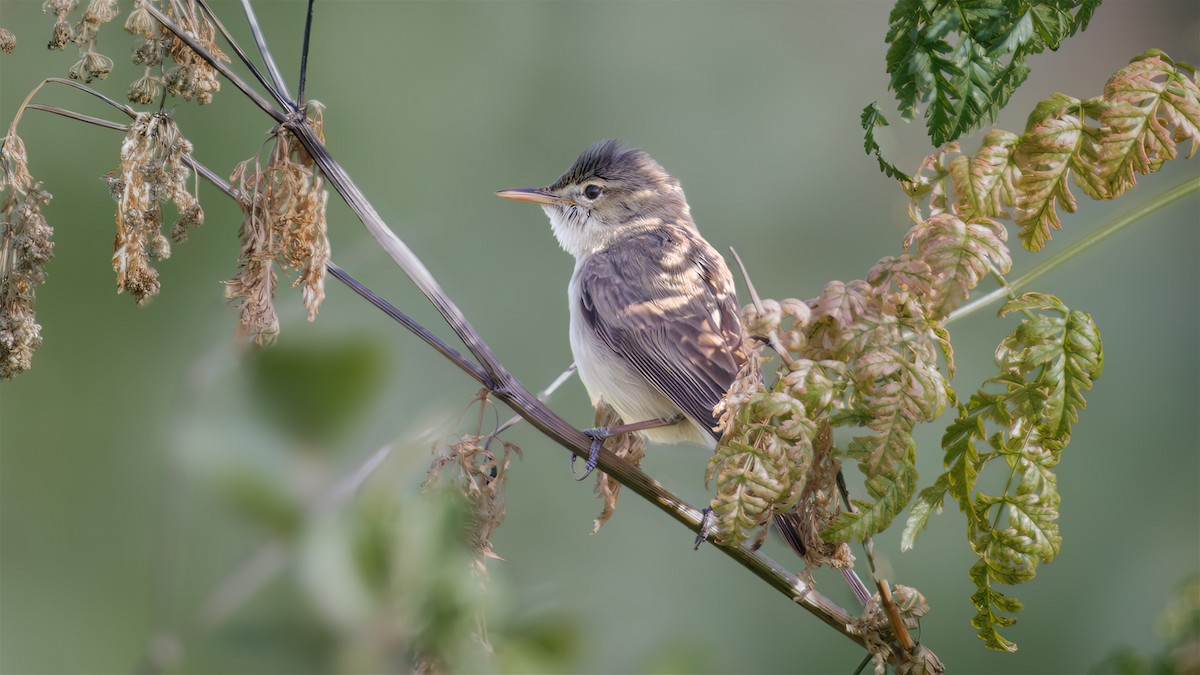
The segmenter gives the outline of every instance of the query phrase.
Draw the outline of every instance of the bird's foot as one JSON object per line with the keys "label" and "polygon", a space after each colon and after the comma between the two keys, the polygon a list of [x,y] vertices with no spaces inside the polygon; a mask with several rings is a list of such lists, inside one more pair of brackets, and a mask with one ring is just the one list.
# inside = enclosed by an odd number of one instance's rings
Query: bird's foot
{"label": "bird's foot", "polygon": [[[586,462],[583,474],[578,476],[576,480],[581,481],[587,478],[597,465],[601,450],[605,441],[614,435],[608,427],[601,427],[597,428],[583,430],[582,433],[591,439],[588,458]],[[575,461],[579,456],[572,454],[570,462],[571,473],[575,475]]]}
{"label": "bird's foot", "polygon": [[701,511],[702,516],[699,531],[694,543],[694,550],[698,550],[701,545],[708,540],[709,536],[716,530],[716,516],[711,508],[707,507]]}

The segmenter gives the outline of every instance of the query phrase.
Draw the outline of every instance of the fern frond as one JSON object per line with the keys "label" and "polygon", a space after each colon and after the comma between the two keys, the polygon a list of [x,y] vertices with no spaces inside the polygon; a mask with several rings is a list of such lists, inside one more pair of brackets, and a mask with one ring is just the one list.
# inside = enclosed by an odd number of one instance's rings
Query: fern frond
{"label": "fern frond", "polygon": [[1059,313],[1058,317],[1040,315],[1024,321],[1012,335],[1003,342],[1005,362],[1025,373],[1040,369],[1034,380],[1046,391],[1045,409],[1039,423],[1048,439],[1065,444],[1070,437],[1071,425],[1078,420],[1078,411],[1087,405],[1082,393],[1092,388],[1094,379],[1103,371],[1102,345],[1098,329],[1089,314],[1067,308],[1053,296],[1030,293],[1018,297],[1006,304],[1001,311],[1002,316],[1017,310],[1049,309]]}
{"label": "fern frond", "polygon": [[933,485],[920,491],[912,506],[901,537],[901,550],[906,551],[912,549],[919,533],[927,524],[930,517],[935,513],[941,514],[948,489],[948,478],[946,474],[942,474]]}
{"label": "fern frond", "polygon": [[874,128],[879,127],[885,127],[889,125],[877,102],[873,102],[863,109],[860,120],[861,125],[864,132],[864,149],[867,155],[874,155],[878,162],[880,171],[889,177],[900,181],[911,182],[912,178],[897,167],[883,158],[882,151],[874,136]]}
{"label": "fern frond", "polygon": [[[1025,312],[1028,316],[1002,341],[995,354],[1000,373],[988,379],[984,386],[1001,390],[995,393],[979,389],[963,407],[942,438],[945,472],[919,496],[906,527],[902,545],[911,546],[933,510],[941,505],[946,495],[953,497],[967,518],[969,542],[980,559],[970,574],[978,589],[972,599],[978,612],[973,624],[990,647],[1007,651],[1016,647],[999,633],[1016,621],[1008,615],[1020,610],[1020,603],[995,591],[992,584],[1020,584],[1034,578],[1038,564],[1055,559],[1063,543],[1057,521],[1060,501],[1054,469],[1070,437],[1070,425],[1077,420],[1078,410],[1086,405],[1082,395],[1102,371],[1103,359],[1099,334],[1089,315],[1069,308],[1051,294],[1027,293],[1008,302],[1000,313]],[[1001,495],[985,495],[979,484],[984,466],[998,459],[1006,461],[1010,477]],[[978,442],[987,442],[988,449],[981,452]],[[1007,527],[998,526],[1007,513]]]}
{"label": "fern frond", "polygon": [[999,129],[993,129],[985,136],[977,153],[970,161],[968,184],[970,188],[970,212],[960,201],[960,210],[964,213],[964,217],[972,211],[978,215],[989,218],[1006,217],[1003,209],[1014,205],[1017,192],[1016,185],[1020,175],[1015,159],[1016,149],[1020,137],[1013,133]]}
{"label": "fern frond", "polygon": [[1085,28],[1099,0],[1035,0],[1017,3],[1000,0],[899,0],[889,18],[887,70],[903,119],[912,120],[921,104],[928,104],[925,114],[928,134],[935,145],[942,145],[991,121],[1029,74],[1025,59],[1046,49],[1057,49],[1063,40]]}
{"label": "fern frond", "polygon": [[1011,260],[1005,242],[1007,234],[1004,228],[994,221],[981,217],[967,224],[954,215],[943,212],[915,225],[906,236],[905,247],[915,246],[921,258],[929,265],[936,280],[931,295],[922,301],[934,321],[942,319],[961,303],[989,272],[1007,273],[1011,267]]}
{"label": "fern frond", "polygon": [[1030,250],[1040,250],[1049,239],[1051,230],[1060,229],[1061,224],[1056,207],[1060,206],[1068,212],[1077,210],[1077,201],[1068,186],[1068,178],[1074,170],[1079,185],[1089,194],[1097,198],[1105,198],[1087,178],[1098,173],[1085,156],[1083,148],[1096,131],[1084,125],[1083,104],[1079,100],[1056,93],[1052,98],[1042,102],[1031,116],[1017,149],[1017,161],[1022,172],[1017,184],[1018,191],[1016,223],[1022,228],[1020,234],[1023,244]]}
{"label": "fern frond", "polygon": [[977,611],[976,615],[972,620],[972,626],[978,630],[978,637],[983,640],[989,648],[1001,651],[1016,651],[1017,645],[999,634],[1000,629],[1010,627],[1015,623],[1015,619],[997,612],[1015,613],[1023,609],[1023,605],[1017,600],[992,589],[987,565],[982,559],[970,568],[969,576],[976,586],[977,592],[970,598]]}
{"label": "fern frond", "polygon": [[1166,55],[1151,52],[1136,59],[1114,75],[1106,84],[1103,97],[1106,104],[1098,116],[1103,131],[1097,144],[1096,159],[1110,195],[1117,196],[1136,184],[1136,174],[1147,174],[1157,171],[1164,161],[1177,157],[1176,145],[1186,140],[1191,140],[1190,157],[1200,142],[1200,94],[1194,78],[1183,72]]}
{"label": "fern frond", "polygon": [[[902,455],[896,464],[882,464],[879,470],[867,477],[866,484],[868,494],[874,501],[854,500],[859,513],[842,513],[838,519],[821,533],[822,539],[839,542],[864,539],[885,529],[905,507],[915,491],[917,481],[915,445],[910,434],[896,427],[889,438],[901,451]],[[877,437],[860,437],[852,440],[849,452],[852,456],[865,457],[875,453],[875,445],[880,443]],[[861,463],[859,468],[866,472],[865,466]]]}

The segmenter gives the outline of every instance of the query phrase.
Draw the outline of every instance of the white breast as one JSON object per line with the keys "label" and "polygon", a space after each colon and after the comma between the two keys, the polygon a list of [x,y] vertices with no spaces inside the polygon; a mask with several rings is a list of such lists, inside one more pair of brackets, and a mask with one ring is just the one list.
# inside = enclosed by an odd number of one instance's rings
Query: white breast
{"label": "white breast", "polygon": [[[569,337],[578,373],[594,405],[602,400],[614,408],[626,424],[661,418],[668,418],[681,413],[681,409],[662,394],[637,370],[609,348],[592,330],[583,315],[578,277],[583,264],[578,260],[568,288],[570,320]],[[693,442],[709,447],[715,447],[715,442],[705,430],[690,419],[682,423],[640,432],[648,440],[661,443]]]}

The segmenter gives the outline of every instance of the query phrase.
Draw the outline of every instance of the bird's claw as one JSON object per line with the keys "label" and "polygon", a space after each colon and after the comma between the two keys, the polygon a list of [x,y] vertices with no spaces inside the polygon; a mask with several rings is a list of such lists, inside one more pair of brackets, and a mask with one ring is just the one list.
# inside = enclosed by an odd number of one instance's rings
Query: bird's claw
{"label": "bird's claw", "polygon": [[[597,466],[600,453],[604,443],[611,435],[608,428],[604,427],[599,428],[583,430],[583,433],[591,439],[591,443],[589,447],[589,453],[583,474],[576,478],[577,481],[581,481],[587,478],[590,474]],[[570,466],[572,474],[576,474],[574,467],[577,456],[572,454],[570,462]]]}
{"label": "bird's claw", "polygon": [[712,509],[706,506],[701,512],[702,516],[700,524],[699,532],[696,537],[693,550],[698,550],[699,548],[715,530],[716,522],[716,518]]}

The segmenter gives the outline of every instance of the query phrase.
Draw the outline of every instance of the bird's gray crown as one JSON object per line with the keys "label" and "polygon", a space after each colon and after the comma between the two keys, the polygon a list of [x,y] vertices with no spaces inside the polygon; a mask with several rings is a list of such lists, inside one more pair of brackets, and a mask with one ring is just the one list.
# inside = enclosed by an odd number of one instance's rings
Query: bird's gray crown
{"label": "bird's gray crown", "polygon": [[584,150],[574,163],[550,188],[554,190],[570,185],[577,185],[594,178],[609,182],[630,183],[638,184],[644,183],[668,185],[679,187],[678,181],[647,153],[640,149],[631,147],[615,139],[608,139],[594,144]]}

